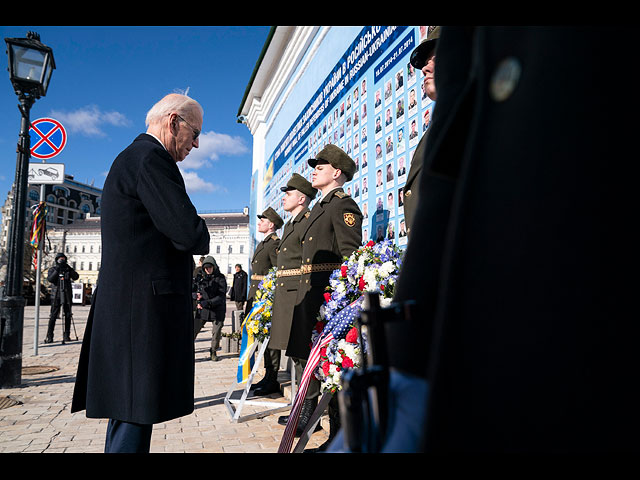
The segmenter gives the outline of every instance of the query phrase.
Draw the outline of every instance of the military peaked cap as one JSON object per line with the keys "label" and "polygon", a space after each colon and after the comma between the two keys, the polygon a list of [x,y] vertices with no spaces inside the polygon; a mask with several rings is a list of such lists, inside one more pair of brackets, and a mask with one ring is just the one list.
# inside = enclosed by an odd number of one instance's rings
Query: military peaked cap
{"label": "military peaked cap", "polygon": [[308,197],[313,200],[317,193],[317,189],[313,187],[311,183],[299,174],[294,173],[291,178],[287,183],[286,187],[281,187],[281,191],[285,192],[289,190],[297,190],[304,194]]}
{"label": "military peaked cap", "polygon": [[411,54],[410,61],[411,65],[418,69],[422,69],[429,57],[432,51],[435,49],[437,41],[440,35],[440,26],[429,26],[427,37],[415,48]]}
{"label": "military peaked cap", "polygon": [[262,214],[257,216],[259,218],[265,218],[273,223],[278,230],[284,223],[282,219],[278,214],[272,207],[268,207]]}
{"label": "military peaked cap", "polygon": [[337,169],[341,170],[345,175],[348,181],[350,181],[355,173],[356,169],[355,162],[340,148],[332,144],[328,144],[315,156],[317,157],[308,160],[309,165],[314,168],[321,161],[325,161]]}

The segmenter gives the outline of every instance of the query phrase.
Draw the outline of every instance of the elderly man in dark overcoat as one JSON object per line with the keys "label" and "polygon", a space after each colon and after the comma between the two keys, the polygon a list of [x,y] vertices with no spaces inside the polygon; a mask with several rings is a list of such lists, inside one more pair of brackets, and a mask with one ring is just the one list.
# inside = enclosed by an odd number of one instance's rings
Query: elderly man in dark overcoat
{"label": "elderly man in dark overcoat", "polygon": [[186,192],[185,185],[177,164],[199,145],[198,137],[202,126],[203,111],[198,103],[185,95],[170,94],[158,102],[147,114],[147,132],[139,135],[114,161],[104,184],[101,209],[102,257],[100,280],[87,323],[79,362],[71,412],[86,409],[87,418],[109,418],[104,452],[149,452],[152,425],[189,414],[194,410],[194,325],[192,315],[191,287],[194,255],[209,253],[209,235],[205,222],[198,215]]}
{"label": "elderly man in dark overcoat", "polygon": [[[630,260],[637,247],[624,230],[633,209],[622,166],[636,148],[637,128],[624,113],[638,106],[633,62],[637,33],[633,28],[596,26],[592,27],[512,27],[442,28],[438,46],[436,80],[438,95],[421,187],[423,191],[397,286],[396,302],[417,301],[415,323],[389,323],[388,340],[394,369],[428,381],[427,395],[417,396],[410,386],[400,404],[410,408],[418,435],[408,444],[390,434],[386,451],[469,452],[640,452],[640,391],[637,387],[640,327],[636,292],[626,281],[637,273]],[[597,58],[606,58],[607,87],[599,75],[588,74]]]}

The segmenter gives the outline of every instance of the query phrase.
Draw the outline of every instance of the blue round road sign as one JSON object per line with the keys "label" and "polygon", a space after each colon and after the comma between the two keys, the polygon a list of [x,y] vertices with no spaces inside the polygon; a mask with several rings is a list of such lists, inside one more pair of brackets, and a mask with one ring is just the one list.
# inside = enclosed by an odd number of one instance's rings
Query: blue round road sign
{"label": "blue round road sign", "polygon": [[67,138],[66,131],[61,123],[51,118],[42,118],[32,122],[29,132],[31,137],[31,155],[36,158],[43,159],[49,159],[59,154],[66,144]]}

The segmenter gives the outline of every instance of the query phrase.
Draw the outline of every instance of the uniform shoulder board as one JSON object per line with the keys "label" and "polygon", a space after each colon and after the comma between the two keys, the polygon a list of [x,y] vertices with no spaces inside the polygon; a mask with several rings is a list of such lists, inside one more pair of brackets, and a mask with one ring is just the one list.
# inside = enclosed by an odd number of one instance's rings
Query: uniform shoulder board
{"label": "uniform shoulder board", "polygon": [[334,194],[337,196],[342,199],[343,198],[349,197],[350,196],[346,193],[341,191],[338,191]]}

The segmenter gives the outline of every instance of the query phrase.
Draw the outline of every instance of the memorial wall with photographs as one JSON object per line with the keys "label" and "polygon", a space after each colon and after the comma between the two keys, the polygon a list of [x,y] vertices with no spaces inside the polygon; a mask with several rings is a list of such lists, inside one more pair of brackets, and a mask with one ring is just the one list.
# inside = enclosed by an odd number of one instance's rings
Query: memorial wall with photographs
{"label": "memorial wall with photographs", "polygon": [[409,62],[411,52],[426,36],[428,26],[378,26],[363,28],[304,109],[268,159],[265,168],[264,204],[273,207],[285,220],[287,216],[282,207],[280,186],[284,186],[293,173],[298,173],[311,181],[312,170],[307,161],[329,143],[339,146],[352,157],[358,168],[352,180],[345,184],[344,189],[358,204],[363,214],[363,242],[371,240],[393,239],[398,246],[406,245],[406,227],[404,218],[402,189],[406,180],[416,146],[428,126],[435,103],[426,96],[422,73],[414,69]]}

